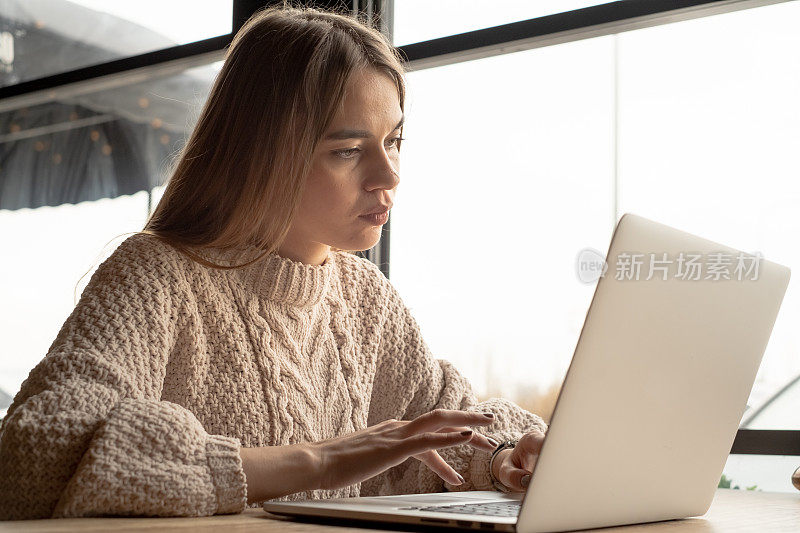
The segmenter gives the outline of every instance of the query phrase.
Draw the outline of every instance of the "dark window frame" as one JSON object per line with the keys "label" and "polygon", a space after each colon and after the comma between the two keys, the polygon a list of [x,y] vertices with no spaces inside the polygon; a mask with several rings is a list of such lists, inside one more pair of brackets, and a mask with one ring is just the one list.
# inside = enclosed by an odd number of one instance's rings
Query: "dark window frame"
{"label": "dark window frame", "polygon": [[[621,0],[604,4],[400,46],[399,50],[409,71],[416,70],[616,33],[690,19],[785,2],[790,0]],[[69,71],[0,88],[0,111],[51,101],[67,95],[95,89],[100,83],[105,87],[124,85],[132,72],[142,76],[158,76],[221,60],[234,35],[249,16],[257,9],[265,5],[282,4],[282,0],[233,0],[233,32],[229,34]],[[800,456],[800,431],[738,429],[730,454],[784,455]],[[346,7],[380,17],[380,29],[391,37],[393,26],[393,0],[319,0],[312,3],[321,8]],[[389,278],[390,217],[383,228],[381,241],[373,248],[358,254],[377,264],[385,275]]]}

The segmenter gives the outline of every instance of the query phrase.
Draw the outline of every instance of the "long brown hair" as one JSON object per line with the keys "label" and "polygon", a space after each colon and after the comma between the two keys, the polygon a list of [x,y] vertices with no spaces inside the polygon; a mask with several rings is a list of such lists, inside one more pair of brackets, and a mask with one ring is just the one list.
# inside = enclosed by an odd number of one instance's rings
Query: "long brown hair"
{"label": "long brown hair", "polygon": [[[196,125],[178,156],[162,197],[141,232],[166,241],[196,261],[214,268],[241,268],[278,249],[288,233],[301,199],[314,150],[341,105],[346,84],[353,71],[370,66],[388,75],[396,83],[401,111],[405,100],[404,70],[401,55],[364,15],[325,11],[285,0],[282,6],[263,7],[252,15],[234,37]],[[230,266],[214,264],[188,250],[186,246],[230,248],[255,244],[265,252],[246,264]]]}

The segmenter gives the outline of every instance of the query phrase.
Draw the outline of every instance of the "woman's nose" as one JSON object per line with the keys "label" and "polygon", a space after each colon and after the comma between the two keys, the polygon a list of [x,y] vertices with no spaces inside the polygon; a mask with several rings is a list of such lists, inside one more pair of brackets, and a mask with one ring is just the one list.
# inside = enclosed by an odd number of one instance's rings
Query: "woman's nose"
{"label": "woman's nose", "polygon": [[373,170],[374,181],[380,186],[387,189],[393,189],[398,185],[400,180],[399,171],[399,162],[394,160],[385,153],[380,155],[380,159]]}

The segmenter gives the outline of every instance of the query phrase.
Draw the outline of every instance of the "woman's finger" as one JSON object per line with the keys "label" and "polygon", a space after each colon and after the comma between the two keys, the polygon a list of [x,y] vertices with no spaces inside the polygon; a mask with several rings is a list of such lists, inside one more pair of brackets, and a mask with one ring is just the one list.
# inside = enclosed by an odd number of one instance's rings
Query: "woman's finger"
{"label": "woman's finger", "polygon": [[538,454],[531,454],[521,450],[519,461],[519,465],[522,469],[532,472],[538,458]]}
{"label": "woman's finger", "polygon": [[538,455],[541,451],[545,436],[545,434],[539,431],[533,431],[524,434],[519,440],[516,447],[524,449],[527,453]]}
{"label": "woman's finger", "polygon": [[493,452],[497,447],[499,443],[493,439],[476,432],[472,438],[469,443],[471,445],[479,449],[489,452]]}
{"label": "woman's finger", "polygon": [[[476,431],[468,443],[469,444],[477,449],[491,452],[495,450],[498,445],[497,441],[479,433]],[[439,432],[458,432],[472,429],[465,426],[448,426],[440,429]]]}
{"label": "woman's finger", "polygon": [[[498,474],[498,480],[512,490],[518,492],[522,492],[526,490],[527,483],[523,484],[523,478],[530,475],[531,472],[521,468],[516,467],[511,461],[504,461],[501,465]],[[526,481],[529,481],[530,477],[528,477]]]}
{"label": "woman's finger", "polygon": [[457,472],[434,450],[430,450],[414,456],[422,462],[447,483],[454,485],[461,485],[464,481],[463,477]]}
{"label": "woman's finger", "polygon": [[433,432],[420,433],[403,439],[400,443],[400,448],[406,456],[416,455],[426,451],[455,446],[461,444],[468,442],[475,433],[471,430],[445,433]]}
{"label": "woman's finger", "polygon": [[509,460],[515,467],[532,472],[533,466],[538,455],[530,453],[525,448],[519,447],[514,448],[509,455]]}
{"label": "woman's finger", "polygon": [[403,429],[410,434],[435,431],[448,426],[459,426],[490,425],[494,420],[494,415],[491,413],[480,413],[457,410],[436,409],[419,416],[405,425]]}
{"label": "woman's finger", "polygon": [[513,451],[512,454],[515,460],[515,464],[531,472],[541,450],[544,439],[544,434],[540,432],[529,432],[522,436]]}

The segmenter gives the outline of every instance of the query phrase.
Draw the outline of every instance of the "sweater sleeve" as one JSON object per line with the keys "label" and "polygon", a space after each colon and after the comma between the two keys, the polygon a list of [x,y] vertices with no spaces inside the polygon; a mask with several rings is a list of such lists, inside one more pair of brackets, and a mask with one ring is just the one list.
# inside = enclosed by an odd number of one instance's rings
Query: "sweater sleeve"
{"label": "sweater sleeve", "polygon": [[[379,293],[382,297],[386,315],[379,343],[376,371],[369,413],[368,426],[390,418],[409,420],[436,408],[495,413],[495,420],[490,426],[474,427],[476,431],[501,442],[508,439],[517,439],[527,432],[534,430],[547,431],[547,425],[540,416],[525,410],[506,399],[494,398],[479,403],[468,382],[451,363],[443,359],[435,359],[421,335],[419,326],[397,291],[379,270],[381,279]],[[466,480],[462,485],[452,485],[445,482],[420,461],[412,458],[363,483],[361,495],[371,495],[472,490],[493,490],[489,469],[490,452],[477,450],[468,444],[438,450],[439,454]]]}
{"label": "sweater sleeve", "polygon": [[135,236],[126,240],[99,266],[45,356],[28,375],[0,427],[0,520],[118,515],[167,516],[201,516],[242,511],[246,504],[246,487],[237,438],[208,434],[193,413],[178,404],[160,400],[169,353],[179,334],[181,275],[174,265],[175,259],[163,244],[150,244],[152,237]]}

